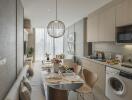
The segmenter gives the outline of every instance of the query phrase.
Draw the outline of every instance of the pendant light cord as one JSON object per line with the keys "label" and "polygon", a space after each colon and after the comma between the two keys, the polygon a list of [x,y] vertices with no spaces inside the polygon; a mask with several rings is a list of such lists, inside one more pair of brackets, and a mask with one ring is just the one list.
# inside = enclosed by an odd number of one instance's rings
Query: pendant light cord
{"label": "pendant light cord", "polygon": [[56,1],[56,20],[57,20],[58,8],[57,9],[58,4],[57,0]]}

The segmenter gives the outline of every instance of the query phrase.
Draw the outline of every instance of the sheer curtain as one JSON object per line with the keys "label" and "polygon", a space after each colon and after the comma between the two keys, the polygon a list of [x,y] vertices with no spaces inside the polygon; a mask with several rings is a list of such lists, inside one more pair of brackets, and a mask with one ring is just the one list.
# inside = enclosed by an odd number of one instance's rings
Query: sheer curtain
{"label": "sheer curtain", "polygon": [[[54,47],[53,49],[54,45],[53,47],[54,42],[52,37],[49,36],[46,29],[42,28],[36,28],[35,31],[35,59],[38,61],[40,61],[44,59],[45,58],[45,54],[47,53],[50,54],[51,57],[53,54]],[[55,54],[62,54],[63,52],[63,37],[59,37],[61,38],[55,38]]]}

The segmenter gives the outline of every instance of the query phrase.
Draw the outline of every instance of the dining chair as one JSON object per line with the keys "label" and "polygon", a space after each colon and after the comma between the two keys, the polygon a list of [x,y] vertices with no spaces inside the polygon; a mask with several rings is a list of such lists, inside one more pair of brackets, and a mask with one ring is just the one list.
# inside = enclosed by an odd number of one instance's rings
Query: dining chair
{"label": "dining chair", "polygon": [[77,65],[76,72],[76,74],[80,75],[79,74],[81,73],[82,67],[81,65]]}
{"label": "dining chair", "polygon": [[79,94],[80,96],[83,100],[85,100],[85,99],[84,95],[89,94],[91,94],[92,95],[94,100],[95,100],[93,92],[93,89],[97,80],[98,76],[97,78],[97,74],[90,71],[86,69],[83,69],[83,75],[85,82],[80,88],[76,90],[77,94],[77,100],[78,100]]}
{"label": "dining chair", "polygon": [[72,66],[74,70],[74,72],[78,75],[80,75],[81,74],[82,66],[77,64],[78,63],[73,63]]}

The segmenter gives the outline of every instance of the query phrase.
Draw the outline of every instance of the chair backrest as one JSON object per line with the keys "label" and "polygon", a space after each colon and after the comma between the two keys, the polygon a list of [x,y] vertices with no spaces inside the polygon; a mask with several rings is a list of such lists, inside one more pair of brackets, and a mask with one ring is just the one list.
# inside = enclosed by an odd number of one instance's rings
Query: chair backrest
{"label": "chair backrest", "polygon": [[98,77],[97,78],[97,74],[90,71],[86,69],[83,69],[83,73],[85,80],[86,84],[90,86],[92,88],[93,88],[96,82]]}
{"label": "chair backrest", "polygon": [[82,67],[83,66],[77,65],[76,72],[76,74],[80,74]]}

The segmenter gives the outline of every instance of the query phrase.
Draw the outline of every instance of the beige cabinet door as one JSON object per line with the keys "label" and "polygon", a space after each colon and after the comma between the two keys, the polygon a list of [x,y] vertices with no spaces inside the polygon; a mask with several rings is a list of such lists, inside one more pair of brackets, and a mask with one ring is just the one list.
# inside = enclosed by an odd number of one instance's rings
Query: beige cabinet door
{"label": "beige cabinet door", "polygon": [[97,72],[98,78],[98,79],[95,86],[96,89],[99,89],[102,94],[105,94],[105,66],[100,64],[94,63],[94,61],[91,65],[91,71],[95,72],[96,74]]}
{"label": "beige cabinet door", "polygon": [[88,16],[87,23],[87,42],[97,42],[98,40],[98,14],[96,14]]}
{"label": "beige cabinet door", "polygon": [[128,0],[128,12],[127,10],[128,14],[129,20],[129,25],[131,25],[132,23],[132,0]]}
{"label": "beige cabinet door", "polygon": [[114,6],[106,9],[102,9],[104,10],[99,14],[99,41],[115,41],[115,7]]}
{"label": "beige cabinet door", "polygon": [[97,73],[98,77],[97,84],[96,82],[96,87],[98,87],[100,91],[104,94],[105,92],[105,66],[101,64],[96,63],[87,59],[81,59],[82,65],[82,66],[90,71],[95,72],[93,73]]}
{"label": "beige cabinet door", "polygon": [[[129,6],[128,0],[123,0],[124,1],[122,1],[117,5],[116,6],[116,26],[122,26],[130,24],[129,23],[129,14],[128,12],[129,10],[128,11],[129,7],[128,4]],[[132,8],[131,6],[131,10],[132,12]],[[131,15],[132,17],[132,13],[131,11]],[[129,0],[130,1],[132,2],[132,0]],[[131,3],[131,4],[132,4],[132,3]]]}

